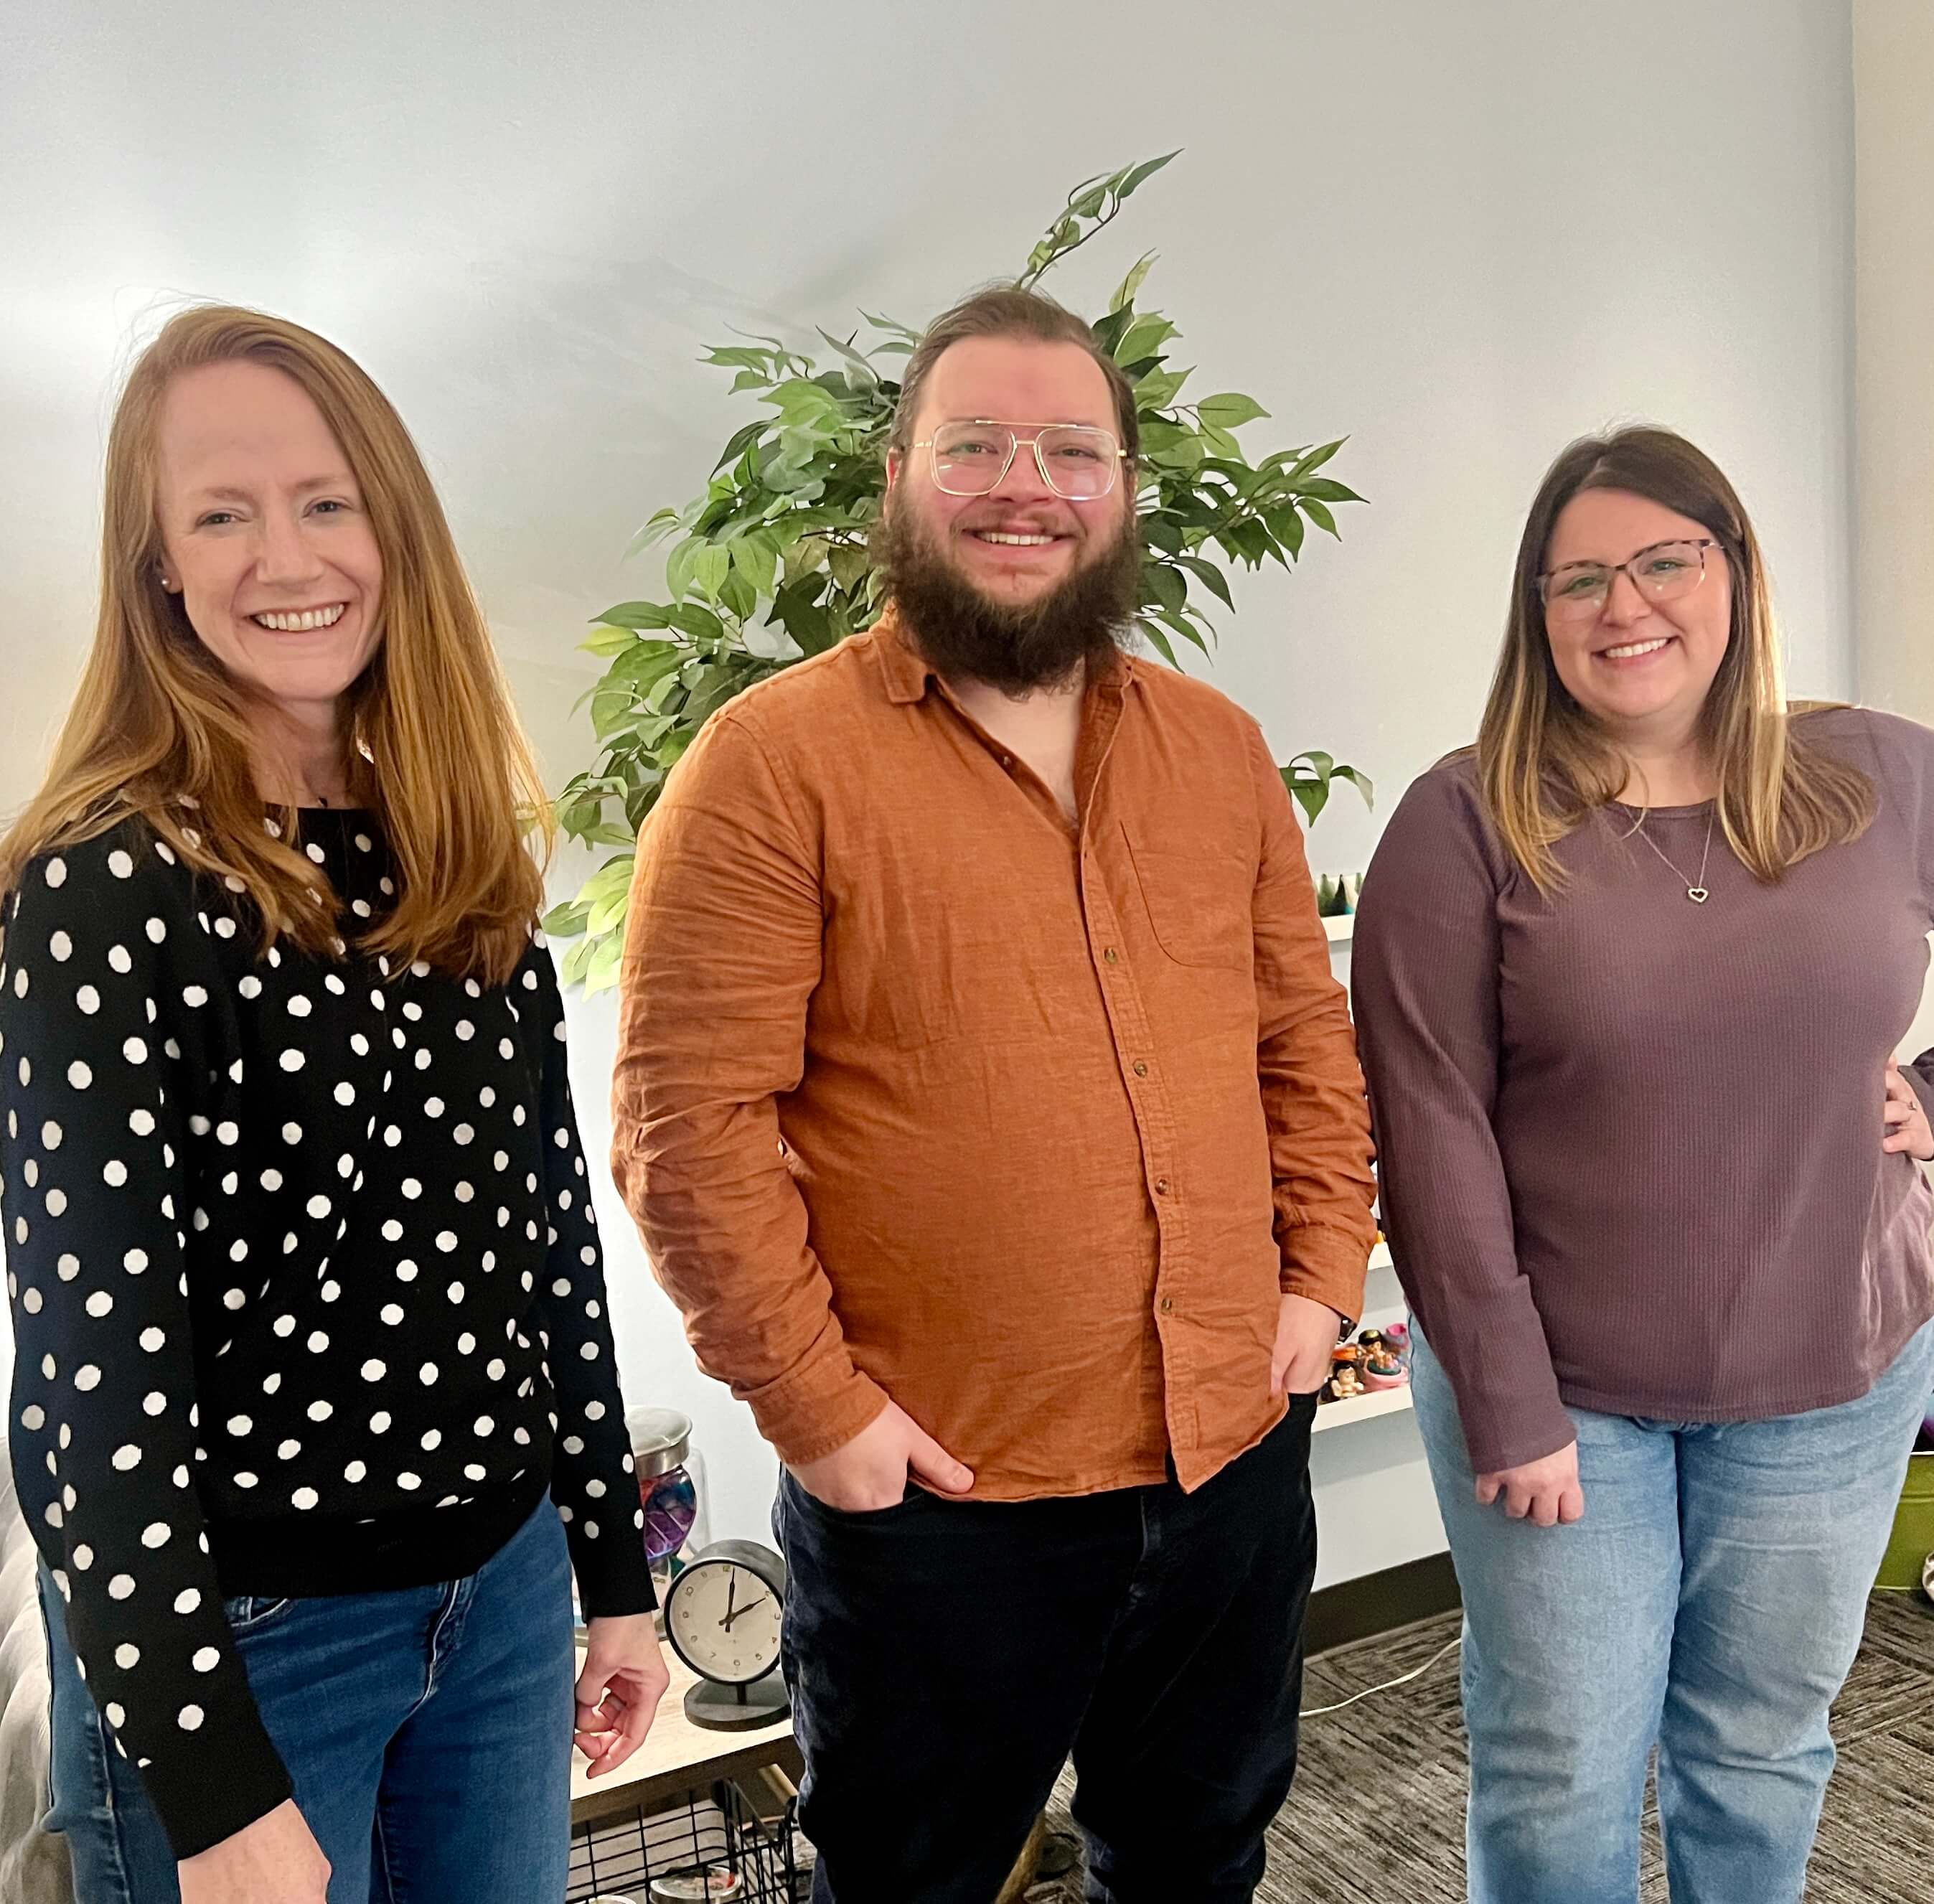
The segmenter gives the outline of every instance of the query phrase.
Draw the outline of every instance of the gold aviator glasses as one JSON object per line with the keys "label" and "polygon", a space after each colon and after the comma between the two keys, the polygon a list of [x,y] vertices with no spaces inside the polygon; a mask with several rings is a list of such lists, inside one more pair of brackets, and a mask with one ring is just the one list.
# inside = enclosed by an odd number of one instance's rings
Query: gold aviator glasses
{"label": "gold aviator glasses", "polygon": [[944,493],[962,497],[990,494],[1006,476],[1022,444],[1030,445],[1043,480],[1056,494],[1073,502],[1098,501],[1113,490],[1126,453],[1112,432],[1097,426],[1066,424],[1040,426],[978,418],[943,423],[930,438],[913,443],[913,450],[928,451],[932,481]]}

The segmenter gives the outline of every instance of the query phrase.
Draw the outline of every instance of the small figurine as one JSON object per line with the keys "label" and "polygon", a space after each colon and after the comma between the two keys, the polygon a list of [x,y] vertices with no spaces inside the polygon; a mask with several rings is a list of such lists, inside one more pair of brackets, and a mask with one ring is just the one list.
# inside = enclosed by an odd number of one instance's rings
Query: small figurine
{"label": "small figurine", "polygon": [[1408,1381],[1408,1372],[1402,1357],[1387,1340],[1380,1336],[1375,1345],[1368,1350],[1363,1359],[1362,1378],[1365,1388],[1372,1391],[1392,1389],[1402,1385]]}

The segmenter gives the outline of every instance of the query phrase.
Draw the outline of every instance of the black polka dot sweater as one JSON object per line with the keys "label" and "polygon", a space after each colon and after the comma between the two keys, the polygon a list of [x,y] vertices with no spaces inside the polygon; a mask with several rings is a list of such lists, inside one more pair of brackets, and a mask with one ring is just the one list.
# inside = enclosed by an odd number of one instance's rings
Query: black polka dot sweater
{"label": "black polka dot sweater", "polygon": [[[86,1677],[119,1749],[136,1761],[179,1857],[215,1843],[290,1795],[289,1779],[254,1707],[222,1609],[224,1596],[336,1594],[416,1586],[473,1572],[514,1533],[549,1488],[565,1518],[583,1607],[592,1615],[638,1612],[652,1604],[591,1201],[568,1087],[561,996],[541,934],[503,988],[349,954],[332,963],[284,944],[261,958],[247,902],[188,870],[136,820],[31,864],[8,907],[0,975],[0,1201],[17,1351],[9,1433],[17,1490],[59,1592]],[[317,811],[301,816],[302,836],[358,924],[391,902],[390,866],[372,815]]]}

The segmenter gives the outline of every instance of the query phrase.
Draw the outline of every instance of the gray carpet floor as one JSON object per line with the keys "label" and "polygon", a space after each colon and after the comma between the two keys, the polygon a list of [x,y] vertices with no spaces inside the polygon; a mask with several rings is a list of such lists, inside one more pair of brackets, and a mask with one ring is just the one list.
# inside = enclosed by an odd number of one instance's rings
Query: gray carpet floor
{"label": "gray carpet floor", "polygon": [[[1257,1895],[1261,1904],[1360,1904],[1368,1897],[1423,1904],[1463,1899],[1463,1829],[1466,1762],[1454,1651],[1412,1684],[1303,1725],[1300,1769],[1290,1801],[1271,1829],[1270,1874]],[[1878,1595],[1872,1604],[1863,1649],[1835,1711],[1839,1764],[1828,1793],[1806,1895],[1811,1904],[1934,1904],[1934,1605],[1902,1595]],[[1457,1617],[1449,1616],[1321,1656],[1309,1666],[1306,1707],[1328,1704],[1420,1665],[1457,1633]],[[1643,1827],[1642,1904],[1664,1904],[1668,1896],[1649,1803]],[[1081,1897],[1079,1874],[1031,1890],[1032,1904],[1073,1904]],[[1052,1823],[1065,1833],[1071,1776],[1058,1790]]]}

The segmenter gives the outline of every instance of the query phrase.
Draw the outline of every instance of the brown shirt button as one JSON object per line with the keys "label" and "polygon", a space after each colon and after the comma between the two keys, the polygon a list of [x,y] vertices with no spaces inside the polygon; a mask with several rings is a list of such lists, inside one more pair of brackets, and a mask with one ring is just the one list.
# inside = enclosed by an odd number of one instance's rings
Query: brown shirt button
{"label": "brown shirt button", "polygon": [[1164,1315],[1172,1313],[1175,1305],[1172,1298],[1164,1297],[1161,1300],[1159,1305],[1160,1312]]}
{"label": "brown shirt button", "polygon": [[1148,1075],[1149,1067],[1145,1061],[1136,1061],[1132,1067],[1134,1075],[1139,1077],[1144,1077]]}
{"label": "brown shirt button", "polygon": [[1104,955],[1104,961],[1112,965],[1118,962],[1118,954],[1116,948],[1110,947],[1105,950]]}
{"label": "brown shirt button", "polygon": [[1156,1179],[1154,1185],[1155,1192],[1158,1195],[1167,1195],[1170,1189],[1170,1182],[1165,1176]]}

